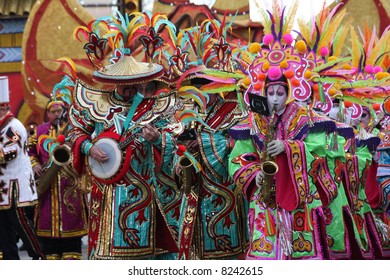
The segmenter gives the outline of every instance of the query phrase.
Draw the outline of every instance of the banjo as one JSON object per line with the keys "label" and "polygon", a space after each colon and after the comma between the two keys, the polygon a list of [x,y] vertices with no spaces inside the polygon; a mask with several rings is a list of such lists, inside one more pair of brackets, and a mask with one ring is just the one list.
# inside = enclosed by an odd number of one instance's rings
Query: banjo
{"label": "banjo", "polygon": [[[97,181],[107,184],[111,184],[117,182],[123,178],[130,166],[131,155],[133,147],[129,144],[134,140],[137,139],[138,134],[144,126],[140,125],[133,128],[131,135],[125,138],[117,133],[111,131],[107,131],[100,134],[94,139],[93,144],[97,146],[105,152],[109,157],[109,159],[103,163],[97,161],[89,155],[87,158],[88,168]],[[158,116],[149,123],[151,125],[155,125],[158,121],[168,118],[173,109],[172,109]]]}

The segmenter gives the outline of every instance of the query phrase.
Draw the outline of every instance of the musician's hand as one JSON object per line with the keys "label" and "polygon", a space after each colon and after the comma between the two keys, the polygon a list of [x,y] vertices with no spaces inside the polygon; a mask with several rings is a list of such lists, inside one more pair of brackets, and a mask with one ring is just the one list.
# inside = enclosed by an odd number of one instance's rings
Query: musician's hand
{"label": "musician's hand", "polygon": [[154,127],[149,124],[145,124],[144,129],[143,127],[141,134],[140,132],[141,137],[142,137],[149,142],[152,143],[156,142],[159,138],[160,136],[160,132]]}
{"label": "musician's hand", "polygon": [[176,164],[174,168],[174,171],[176,175],[180,177],[181,176],[182,168],[180,165],[181,164]]}
{"label": "musician's hand", "polygon": [[272,140],[267,146],[267,153],[272,157],[274,157],[278,155],[283,152],[285,152],[285,147],[283,141],[279,140]]}
{"label": "musician's hand", "polygon": [[380,157],[380,153],[378,152],[374,153],[374,154],[372,158],[374,162],[375,161],[377,164],[378,162]]}
{"label": "musician's hand", "polygon": [[263,171],[260,170],[256,175],[255,180],[256,186],[261,189],[262,187],[262,182],[264,178],[264,174]]}
{"label": "musician's hand", "polygon": [[103,162],[102,163],[108,160],[109,158],[107,154],[101,149],[98,147],[94,145],[94,147],[93,145],[89,151],[89,155],[94,159],[99,162]]}
{"label": "musician's hand", "polygon": [[188,140],[186,143],[186,148],[189,150],[194,151],[198,151],[199,149],[199,144],[197,140]]}
{"label": "musician's hand", "polygon": [[37,164],[33,166],[33,170],[35,177],[37,177],[41,176],[43,172],[43,168],[42,168],[41,164],[37,163]]}

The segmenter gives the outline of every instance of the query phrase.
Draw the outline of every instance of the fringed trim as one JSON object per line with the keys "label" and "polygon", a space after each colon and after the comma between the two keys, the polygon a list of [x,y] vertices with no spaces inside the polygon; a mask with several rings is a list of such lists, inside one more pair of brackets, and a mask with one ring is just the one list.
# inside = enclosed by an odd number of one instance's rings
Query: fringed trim
{"label": "fringed trim", "polygon": [[235,140],[246,140],[250,138],[250,129],[249,125],[236,125],[229,130],[229,135]]}
{"label": "fringed trim", "polygon": [[263,151],[264,145],[264,143],[265,139],[261,139],[260,136],[261,135],[253,135],[252,138],[253,141],[256,146],[258,151]]}
{"label": "fringed trim", "polygon": [[355,135],[353,128],[349,126],[338,126],[336,129],[339,135],[345,138],[346,139],[350,139],[354,137]]}
{"label": "fringed trim", "polygon": [[314,121],[313,126],[309,127],[309,131],[314,133],[315,132],[324,132],[327,134],[329,134],[335,131],[336,129],[336,124],[331,120],[322,120],[318,121]]}
{"label": "fringed trim", "polygon": [[378,230],[379,236],[381,240],[382,244],[389,244],[390,242],[390,230],[389,226],[380,219],[374,216],[374,219],[376,227]]}
{"label": "fringed trim", "polygon": [[306,139],[307,132],[308,134],[310,128],[309,125],[304,125],[299,131],[298,129],[298,133],[290,135],[289,136],[288,138],[290,139],[299,140],[304,140],[305,137]]}
{"label": "fringed trim", "polygon": [[285,139],[303,140],[308,132],[310,128],[308,122],[307,109],[302,107],[296,103],[291,103],[293,104],[288,105],[282,117],[281,122],[287,132]]}
{"label": "fringed trim", "polygon": [[381,141],[379,137],[370,137],[370,138],[362,140],[356,139],[357,141],[357,146],[359,147],[363,146],[367,146],[367,147],[371,153],[375,152],[377,148]]}
{"label": "fringed trim", "polygon": [[293,251],[292,238],[292,229],[291,218],[289,213],[283,209],[279,209],[279,211],[277,211],[278,218],[279,234],[280,244],[282,252],[285,256],[291,256]]}

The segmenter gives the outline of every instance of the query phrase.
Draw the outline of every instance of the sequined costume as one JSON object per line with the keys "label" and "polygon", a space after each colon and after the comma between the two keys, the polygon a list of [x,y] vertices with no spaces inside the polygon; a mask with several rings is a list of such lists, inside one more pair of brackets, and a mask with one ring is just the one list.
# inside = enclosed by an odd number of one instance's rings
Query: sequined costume
{"label": "sequined costume", "polygon": [[[162,133],[161,137],[153,145],[141,138],[135,138],[131,141],[122,158],[127,161],[126,166],[121,165],[120,169],[125,171],[123,176],[111,183],[104,183],[94,176],[90,200],[90,212],[88,242],[89,246],[88,255],[90,259],[136,259],[153,258],[159,255],[170,252],[178,252],[171,230],[167,225],[155,191],[156,180],[155,171],[164,160],[161,151],[172,145],[170,133]],[[123,102],[120,96],[112,92],[93,90],[78,83],[76,91],[75,101],[70,110],[70,118],[73,128],[70,133],[73,144],[73,150],[75,155],[74,162],[81,173],[85,165],[85,159],[94,141],[102,137],[120,139],[124,122],[133,102]],[[136,128],[143,121],[148,121],[158,115],[162,106],[169,104],[170,96],[160,100],[156,98],[144,98],[136,108],[132,117],[133,125],[130,129]],[[130,137],[131,133],[124,136]]]}
{"label": "sequined costume", "polygon": [[242,112],[234,92],[230,92],[224,99],[218,97],[208,109],[206,122],[207,128],[199,126],[195,133],[198,148],[193,151],[202,167],[202,171],[198,174],[196,183],[189,194],[184,194],[182,208],[181,229],[179,239],[180,250],[179,257],[183,259],[197,258],[202,259],[236,259],[246,251],[248,237],[246,221],[247,208],[241,194],[228,174],[228,159],[231,149],[228,129],[238,121],[246,117],[246,113]]}
{"label": "sequined costume", "polygon": [[282,140],[286,148],[286,152],[279,155],[275,159],[279,169],[274,178],[274,186],[276,191],[271,197],[270,203],[266,204],[263,202],[261,189],[255,187],[254,178],[261,168],[262,159],[259,155],[264,148],[269,118],[252,113],[252,118],[249,123],[243,123],[236,126],[231,129],[232,136],[235,140],[233,150],[229,158],[229,171],[237,186],[242,189],[245,197],[250,202],[248,219],[250,235],[250,245],[247,255],[247,259],[323,259],[330,258],[325,238],[325,228],[324,215],[319,194],[313,181],[313,177],[309,172],[315,159],[312,155],[319,149],[323,149],[324,142],[318,141],[318,136],[321,132],[308,133],[309,129],[306,109],[294,103],[286,106],[286,111],[277,118],[275,138]]}
{"label": "sequined costume", "polygon": [[[69,164],[62,167],[55,177],[52,183],[45,192],[40,195],[36,218],[36,228],[37,234],[40,238],[48,259],[82,259],[81,238],[87,234],[88,222],[88,206],[86,193],[82,191],[80,178],[72,166]],[[45,136],[51,137],[55,139],[58,133],[57,128],[49,122],[38,125],[36,134],[30,139],[29,148],[29,153],[33,166],[38,163],[46,167],[53,163],[50,153],[43,146],[42,140],[39,147],[38,139]],[[63,124],[62,129],[68,124]]]}
{"label": "sequined costume", "polygon": [[33,213],[35,205],[37,204],[37,194],[34,177],[30,160],[27,153],[27,133],[25,128],[22,123],[18,120],[9,112],[0,121],[0,161],[1,165],[0,170],[0,248],[3,253],[3,259],[19,259],[14,232],[16,231],[26,245],[29,256],[35,259],[41,258],[45,258],[36,235],[31,213]]}

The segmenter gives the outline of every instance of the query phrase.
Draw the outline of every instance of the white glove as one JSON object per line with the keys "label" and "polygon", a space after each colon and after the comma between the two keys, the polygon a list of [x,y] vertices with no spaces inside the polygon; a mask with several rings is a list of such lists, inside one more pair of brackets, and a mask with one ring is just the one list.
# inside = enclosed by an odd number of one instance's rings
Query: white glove
{"label": "white glove", "polygon": [[263,171],[260,170],[256,175],[255,180],[256,186],[261,189],[262,187],[262,183],[264,176],[264,175]]}
{"label": "white glove", "polygon": [[377,153],[374,153],[373,158],[374,161],[378,163],[380,155],[379,152],[375,152]]}
{"label": "white glove", "polygon": [[274,157],[278,155],[283,152],[285,152],[285,147],[283,141],[279,140],[272,140],[267,146],[267,153],[272,157]]}

